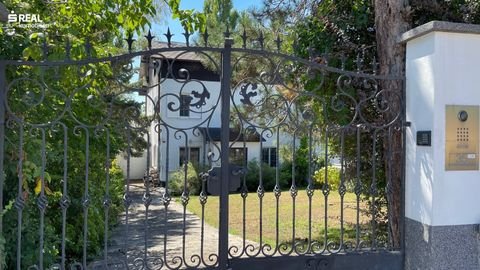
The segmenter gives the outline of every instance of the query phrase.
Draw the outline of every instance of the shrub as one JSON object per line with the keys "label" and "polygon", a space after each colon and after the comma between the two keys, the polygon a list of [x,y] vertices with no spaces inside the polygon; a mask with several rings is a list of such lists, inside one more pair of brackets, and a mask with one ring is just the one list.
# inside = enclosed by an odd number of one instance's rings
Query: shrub
{"label": "shrub", "polygon": [[328,183],[330,187],[330,190],[338,190],[340,183],[341,179],[340,174],[340,169],[336,167],[332,166],[326,166],[328,167],[323,167],[315,172],[313,177],[315,185],[322,188],[325,183],[325,170],[327,170],[327,173]]}
{"label": "shrub", "polygon": [[[292,161],[288,160],[281,163],[280,170],[280,178],[282,182],[286,182],[288,186],[291,186],[292,182]],[[298,187],[299,183],[298,184],[299,181],[298,176],[296,174],[296,184]]]}
{"label": "shrub", "polygon": [[291,149],[287,147],[280,148],[280,152],[283,159],[280,168],[280,175],[281,181],[286,181],[290,187],[292,183],[292,165],[293,159],[295,162],[295,182],[297,187],[306,187],[308,184],[309,163],[313,171],[314,170],[325,166],[325,159],[322,154],[318,155],[317,153],[313,152],[311,162],[309,159],[309,152],[308,137],[302,137],[300,140],[300,144],[297,150],[293,153]]}
{"label": "shrub", "polygon": [[[40,215],[37,203],[40,190],[39,179],[40,167],[26,159],[23,166],[24,179],[23,190],[25,206],[22,212],[22,269],[35,265],[38,261],[39,231]],[[43,252],[45,265],[49,266],[57,262],[60,255],[60,231],[62,222],[61,211],[58,203],[62,195],[60,187],[61,182],[57,175],[50,176],[49,172],[45,172],[45,194],[48,201],[44,218],[44,243]],[[105,179],[105,170],[94,166],[103,166],[100,159],[97,163],[92,162],[91,181],[89,192],[91,199],[88,214],[88,259],[94,259],[102,250],[104,238],[105,214],[103,204],[106,186]],[[81,176],[76,178],[72,176],[68,184],[68,194],[71,199],[71,203],[67,210],[66,252],[68,257],[76,259],[82,257],[83,229],[83,209],[81,196],[84,182]],[[17,210],[14,205],[16,199],[12,198],[8,200],[3,211],[4,235],[0,237],[0,252],[5,252],[6,256],[0,257],[0,263],[6,264],[6,269],[15,269],[15,264],[17,228]],[[117,224],[118,215],[123,207],[122,197],[124,184],[122,170],[114,160],[109,171],[110,178],[109,195],[111,201],[108,216],[109,227]],[[9,196],[15,196],[16,192],[9,192]],[[12,176],[10,172],[8,180],[13,181]],[[3,245],[4,240],[7,244]]]}
{"label": "shrub", "polygon": [[307,137],[302,137],[300,140],[300,144],[298,149],[296,150],[295,155],[295,171],[296,181],[298,186],[306,186],[307,182],[309,157],[309,150]]}
{"label": "shrub", "polygon": [[[179,169],[171,174],[168,184],[168,187],[170,194],[176,196],[181,195],[184,189],[185,174],[185,170],[182,165]],[[187,189],[191,195],[198,195],[201,189],[202,184],[197,172],[197,171],[190,161],[187,165],[187,175],[186,173],[187,181]]]}
{"label": "shrub", "polygon": [[[252,159],[254,160],[249,161],[247,167],[247,172],[246,179],[247,187],[249,191],[256,191],[259,185],[260,173],[260,168],[259,163],[256,159]],[[276,184],[276,167],[270,167],[268,164],[262,163],[262,178],[263,186],[265,191],[272,191]],[[284,189],[288,187],[288,182],[287,178],[280,175],[279,179],[279,183],[280,187]]]}

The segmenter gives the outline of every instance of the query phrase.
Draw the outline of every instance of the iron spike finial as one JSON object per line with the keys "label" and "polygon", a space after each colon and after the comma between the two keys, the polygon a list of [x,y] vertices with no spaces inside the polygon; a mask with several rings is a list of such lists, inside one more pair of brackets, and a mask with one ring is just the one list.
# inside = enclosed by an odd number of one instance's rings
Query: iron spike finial
{"label": "iron spike finial", "polygon": [[70,56],[71,52],[71,46],[70,41],[67,35],[66,39],[66,43],[65,47],[66,57],[67,60],[70,60],[71,54]]}
{"label": "iron spike finial", "polygon": [[182,34],[185,36],[186,46],[189,47],[189,38],[191,35],[191,34],[188,29],[188,27],[186,27],[184,28],[185,32]]}
{"label": "iron spike finial", "polygon": [[246,49],[247,45],[246,45],[248,37],[247,36],[246,29],[244,28],[242,36],[242,48],[245,49]]}
{"label": "iron spike finial", "polygon": [[357,72],[360,72],[362,70],[363,64],[363,60],[360,53],[358,53],[357,56],[356,60]]}
{"label": "iron spike finial", "polygon": [[226,28],[226,32],[224,32],[224,37],[226,38],[230,38],[231,33],[230,32],[229,25],[227,24]]}
{"label": "iron spike finial", "polygon": [[90,42],[90,40],[87,36],[85,43],[85,49],[87,57],[91,57],[91,52],[92,46]]}
{"label": "iron spike finial", "polygon": [[205,47],[208,47],[208,39],[209,37],[208,30],[206,27],[205,30],[203,34],[204,43]]}
{"label": "iron spike finial", "polygon": [[294,53],[298,50],[299,46],[298,41],[297,39],[294,39],[292,46],[293,51]]}
{"label": "iron spike finial", "polygon": [[61,40],[62,36],[57,29],[55,32],[55,37],[57,40]]}
{"label": "iron spike finial", "polygon": [[312,46],[310,44],[307,49],[309,60],[313,60],[314,50]]}
{"label": "iron spike finial", "polygon": [[258,41],[260,45],[261,50],[264,50],[264,43],[265,39],[263,35],[263,31],[260,31],[260,35],[259,36]]}
{"label": "iron spike finial", "polygon": [[374,75],[378,74],[377,73],[378,64],[376,60],[376,58],[374,55],[372,62],[372,70]]}
{"label": "iron spike finial", "polygon": [[152,48],[152,42],[153,38],[154,38],[156,37],[151,34],[151,30],[149,28],[148,34],[144,37],[146,38],[148,42],[148,47],[150,51]]}
{"label": "iron spike finial", "polygon": [[47,39],[47,35],[44,31],[44,36],[42,46],[43,56],[45,60],[47,60],[49,47],[48,44]]}
{"label": "iron spike finial", "polygon": [[277,51],[280,52],[281,50],[281,46],[283,42],[280,37],[280,35],[277,35],[277,39],[275,41],[277,47]]}
{"label": "iron spike finial", "polygon": [[342,52],[340,56],[341,66],[341,70],[345,70],[346,65],[346,61],[347,59],[344,53]]}
{"label": "iron spike finial", "polygon": [[127,39],[124,40],[127,42],[128,46],[128,51],[130,52],[132,51],[132,47],[133,43],[135,40],[134,38],[133,40],[133,34],[130,32],[129,31]]}
{"label": "iron spike finial", "polygon": [[322,59],[326,67],[327,65],[328,67],[329,59],[329,53],[327,48],[326,47],[322,55]]}
{"label": "iron spike finial", "polygon": [[168,33],[164,34],[167,39],[167,44],[170,49],[171,46],[171,38],[173,37],[173,33],[172,35],[169,27],[167,28],[167,32]]}

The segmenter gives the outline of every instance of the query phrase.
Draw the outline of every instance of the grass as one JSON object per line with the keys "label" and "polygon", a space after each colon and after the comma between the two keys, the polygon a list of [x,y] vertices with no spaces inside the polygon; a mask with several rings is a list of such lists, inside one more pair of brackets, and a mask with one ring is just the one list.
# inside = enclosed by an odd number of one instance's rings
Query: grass
{"label": "grass", "polygon": [[[293,200],[288,191],[283,191],[277,204],[276,198],[272,192],[265,193],[262,205],[256,193],[249,193],[245,201],[239,194],[231,194],[229,200],[229,229],[231,234],[242,236],[244,232],[244,225],[246,238],[259,243],[262,235],[262,242],[274,245],[277,241],[277,222],[278,224],[278,243],[291,243],[293,228]],[[325,227],[329,228],[327,234],[328,241],[339,241],[341,233],[341,212],[343,208],[344,241],[356,239],[357,217],[357,199],[355,194],[349,193],[345,194],[343,205],[339,193],[333,192],[328,196],[327,207],[327,225],[325,226],[325,200],[321,190],[315,190],[311,205],[311,218],[309,218],[309,200],[305,191],[299,191],[295,201],[295,239],[309,239],[309,226],[311,226],[311,237],[315,240],[324,241]],[[204,211],[205,222],[218,228],[219,210],[219,196],[209,196]],[[369,219],[366,215],[367,207],[365,203],[360,201],[359,205],[360,211],[358,223],[360,229],[367,227]],[[202,218],[202,207],[197,196],[193,196],[187,209]],[[359,238],[366,239],[367,235],[360,230]],[[260,218],[260,209],[262,209],[262,218]],[[262,225],[259,224],[262,219]]]}

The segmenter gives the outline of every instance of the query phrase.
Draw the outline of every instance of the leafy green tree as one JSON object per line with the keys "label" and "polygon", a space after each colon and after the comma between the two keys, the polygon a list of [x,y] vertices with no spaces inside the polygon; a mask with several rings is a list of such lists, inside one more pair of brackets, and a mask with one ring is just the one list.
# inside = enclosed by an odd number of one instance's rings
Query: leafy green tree
{"label": "leafy green tree", "polygon": [[[6,70],[6,81],[10,83],[7,101],[10,109],[4,120],[7,124],[4,167],[5,179],[0,225],[0,263],[8,269],[15,268],[17,233],[17,213],[22,213],[22,269],[38,263],[39,245],[39,234],[43,235],[43,267],[58,263],[61,252],[60,237],[62,233],[62,210],[58,202],[68,203],[66,219],[66,253],[67,263],[94,259],[102,248],[105,222],[113,226],[122,207],[123,177],[118,167],[113,161],[116,154],[130,146],[130,152],[139,152],[147,146],[143,136],[144,130],[130,127],[145,127],[147,120],[141,117],[141,104],[129,99],[127,95],[121,93],[129,84],[132,75],[128,60],[113,63],[105,62],[46,67],[8,66]],[[152,0],[109,1],[70,1],[66,4],[52,4],[39,0],[27,2],[18,0],[7,0],[1,6],[18,13],[38,14],[44,22],[49,25],[46,29],[31,29],[12,24],[0,29],[0,59],[49,60],[74,60],[103,57],[122,53],[126,51],[123,39],[126,34],[140,33],[157,14],[156,5]],[[174,16],[180,19],[185,26],[194,29],[202,29],[204,22],[204,16],[196,11],[179,9],[179,0],[169,0],[168,4]],[[43,218],[43,233],[40,230],[41,212],[38,208],[43,197],[48,201]],[[83,233],[84,204],[88,204],[88,233]],[[17,212],[15,199],[23,200],[24,207],[22,212]],[[88,239],[86,259],[83,253],[83,237]],[[31,127],[30,123],[42,123],[40,127]]]}
{"label": "leafy green tree", "polygon": [[[384,75],[395,75],[402,76],[405,68],[405,47],[397,42],[399,36],[409,29],[420,25],[432,20],[446,20],[456,22],[480,23],[480,1],[457,0],[453,1],[447,0],[438,1],[434,0],[400,0],[347,0],[343,1],[325,0],[301,0],[297,1],[279,0],[265,0],[263,9],[256,11],[256,15],[265,20],[285,22],[288,32],[292,34],[289,39],[297,39],[296,54],[305,57],[311,57],[319,63],[340,67],[342,63],[338,59],[338,53],[346,53],[346,60],[343,64],[346,69],[356,68],[355,55],[366,50],[371,51],[367,56],[367,60],[371,60],[375,56],[379,63],[377,73]],[[362,151],[362,160],[376,160],[378,165],[385,161],[388,154],[384,151],[391,151],[393,155],[391,163],[397,165],[392,168],[392,179],[389,193],[381,195],[388,203],[390,209],[389,213],[391,242],[395,248],[400,245],[400,237],[401,197],[401,137],[400,132],[394,132],[392,136],[392,148],[388,149],[387,145],[377,144],[377,151]],[[386,81],[379,84],[380,89],[396,89],[398,96],[402,96],[403,87],[400,81]],[[321,95],[333,96],[337,86],[325,80],[323,89],[327,90]],[[356,162],[354,150],[344,154],[347,168]],[[379,114],[370,111],[371,116],[379,119],[392,117],[389,113]],[[377,138],[368,138],[362,135],[362,144],[371,145]],[[347,109],[334,113],[337,118],[350,113]],[[327,59],[321,55],[325,52],[335,57]],[[355,140],[345,142],[347,151]],[[337,142],[333,146],[336,152],[341,151]],[[378,177],[383,174],[383,168],[379,168]],[[363,188],[364,192],[368,195],[369,188]],[[380,188],[384,187],[386,183],[380,183]],[[347,92],[350,96],[355,93]]]}
{"label": "leafy green tree", "polygon": [[219,0],[205,0],[204,3],[204,7],[203,11],[205,15],[207,23],[207,29],[213,30],[213,34],[212,39],[218,40],[219,39],[221,40],[223,37],[222,31],[226,31],[227,26],[232,30],[236,29],[239,19],[239,15],[238,11],[233,8],[232,0],[223,1]]}

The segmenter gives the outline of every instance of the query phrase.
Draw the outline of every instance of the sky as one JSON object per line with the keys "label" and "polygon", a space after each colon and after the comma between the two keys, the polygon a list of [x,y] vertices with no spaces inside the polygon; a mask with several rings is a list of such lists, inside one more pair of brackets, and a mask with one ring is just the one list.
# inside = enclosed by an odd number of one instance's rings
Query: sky
{"label": "sky", "polygon": [[[164,35],[167,31],[167,28],[170,28],[171,33],[174,34],[172,41],[185,43],[185,37],[181,34],[185,31],[178,20],[173,20],[169,15],[164,22],[156,23],[152,24],[152,33],[155,37],[155,40],[162,41],[167,41]],[[233,6],[236,10],[241,11],[248,9],[253,6],[258,7],[262,6],[262,0],[233,0]],[[203,0],[181,0],[180,9],[194,9],[198,11],[203,11]],[[144,98],[133,94],[133,98],[139,102],[143,102]],[[140,65],[140,59],[136,58],[134,62],[135,67]],[[139,76],[135,74],[131,81],[137,81]]]}
{"label": "sky", "polygon": [[[158,38],[156,39],[166,40],[163,35],[169,26],[171,33],[175,35],[172,37],[172,41],[181,42],[185,42],[185,38],[182,34],[184,31],[180,24],[178,20],[174,20],[170,18],[166,18],[168,19],[164,22],[153,25],[152,30]],[[258,7],[262,6],[262,0],[233,0],[233,7],[239,11],[248,9],[253,6]],[[180,9],[194,9],[201,12],[203,9],[204,0],[181,0]]]}

